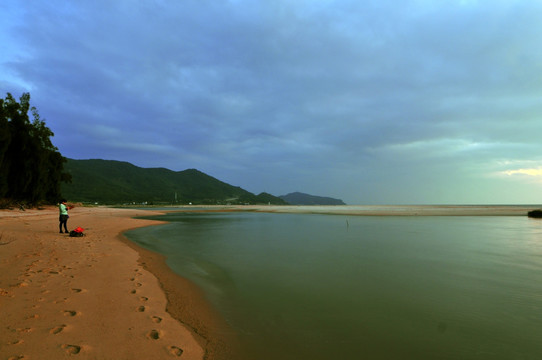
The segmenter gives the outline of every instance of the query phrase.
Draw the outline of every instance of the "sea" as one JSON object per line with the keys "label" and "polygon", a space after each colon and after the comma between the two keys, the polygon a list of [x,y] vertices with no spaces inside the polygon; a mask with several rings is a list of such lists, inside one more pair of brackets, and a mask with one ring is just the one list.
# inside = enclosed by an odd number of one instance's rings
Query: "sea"
{"label": "sea", "polygon": [[361,216],[306,214],[282,214],[247,212],[174,212],[152,218],[168,221],[164,225],[135,229],[126,233],[128,238],[143,247],[167,255],[167,264],[176,272],[201,287],[210,302],[238,333],[249,358],[257,360],[392,359],[541,359],[542,353],[542,221],[524,216]]}

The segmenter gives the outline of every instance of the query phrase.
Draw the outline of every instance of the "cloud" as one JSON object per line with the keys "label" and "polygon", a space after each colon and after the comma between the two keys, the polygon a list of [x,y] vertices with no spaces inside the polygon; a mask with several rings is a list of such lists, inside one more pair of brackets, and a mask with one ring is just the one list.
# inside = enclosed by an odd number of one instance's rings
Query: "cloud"
{"label": "cloud", "polygon": [[509,176],[518,175],[525,175],[531,177],[541,178],[542,180],[542,166],[537,168],[518,169],[512,170],[508,170],[501,172],[504,174]]}

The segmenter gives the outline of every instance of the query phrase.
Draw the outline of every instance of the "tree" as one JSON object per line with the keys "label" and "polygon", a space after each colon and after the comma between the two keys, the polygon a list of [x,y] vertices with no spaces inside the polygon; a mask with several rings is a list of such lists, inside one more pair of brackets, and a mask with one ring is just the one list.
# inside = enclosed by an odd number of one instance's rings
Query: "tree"
{"label": "tree", "polygon": [[[30,93],[23,93],[18,103],[9,92],[5,98],[0,100],[0,197],[22,202],[36,204],[44,201],[54,203],[60,198],[60,182],[70,180],[70,176],[63,172],[66,160],[52,143],[50,138],[54,136],[53,132],[46,126],[45,121],[41,119],[36,108],[30,106]],[[29,111],[32,115],[33,121],[29,120]]]}

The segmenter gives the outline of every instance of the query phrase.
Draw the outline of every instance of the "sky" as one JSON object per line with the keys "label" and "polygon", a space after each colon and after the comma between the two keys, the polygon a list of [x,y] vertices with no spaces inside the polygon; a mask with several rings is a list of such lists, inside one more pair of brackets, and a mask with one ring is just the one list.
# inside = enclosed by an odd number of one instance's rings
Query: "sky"
{"label": "sky", "polygon": [[54,134],[52,142],[66,158],[120,160],[145,168],[163,167],[176,171],[193,168],[256,194],[266,192],[278,196],[297,191],[342,199],[346,204],[542,204],[542,1],[535,1],[325,0],[128,0],[37,1],[2,0],[0,4],[0,96],[30,93],[31,101]]}

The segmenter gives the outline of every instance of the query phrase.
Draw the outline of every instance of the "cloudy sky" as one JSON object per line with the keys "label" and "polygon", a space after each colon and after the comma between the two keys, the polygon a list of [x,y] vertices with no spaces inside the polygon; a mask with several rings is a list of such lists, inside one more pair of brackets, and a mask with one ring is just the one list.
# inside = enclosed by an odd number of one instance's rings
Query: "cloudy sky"
{"label": "cloudy sky", "polygon": [[31,92],[31,102],[55,134],[53,142],[64,156],[76,159],[96,158],[126,161],[142,167],[164,167],[175,171],[193,168],[254,193],[265,191],[277,196],[296,191],[339,198],[350,204],[542,204],[542,1],[533,1],[329,0],[146,0],[30,1],[6,0],[0,1],[0,89],[4,98],[8,91],[18,98],[24,92]]}

